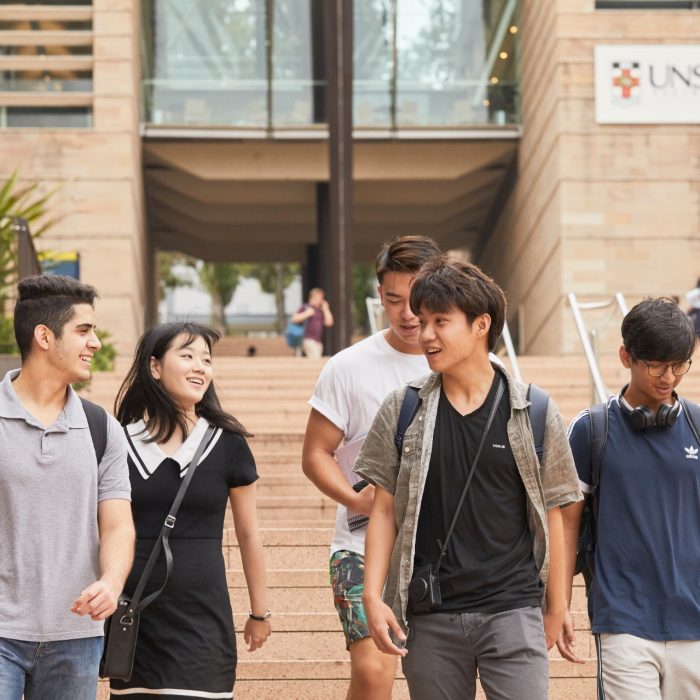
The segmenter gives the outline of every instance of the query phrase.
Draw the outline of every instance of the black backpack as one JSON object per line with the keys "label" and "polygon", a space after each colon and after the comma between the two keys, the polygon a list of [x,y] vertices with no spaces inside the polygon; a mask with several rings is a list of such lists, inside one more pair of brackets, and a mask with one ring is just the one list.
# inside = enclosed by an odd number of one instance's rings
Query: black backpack
{"label": "black backpack", "polygon": [[[546,416],[549,399],[549,395],[534,383],[528,386],[527,398],[530,402],[528,410],[535,446],[536,453],[540,462],[542,458]],[[394,440],[400,459],[405,434],[419,409],[421,402],[418,388],[408,386],[402,402]]]}
{"label": "black backpack", "polygon": [[107,412],[100,406],[82,397],[80,397],[87,420],[97,460],[98,466],[101,461],[106,450],[108,425]]}
{"label": "black backpack", "polygon": [[[601,465],[608,433],[608,413],[612,397],[605,403],[596,404],[589,409],[590,430],[591,490],[585,497],[584,506],[581,517],[577,546],[577,553],[574,574],[583,574],[587,596],[594,576],[599,499]],[[678,398],[687,416],[689,424],[696,440],[700,446],[700,435],[697,427],[700,423],[700,405]]]}

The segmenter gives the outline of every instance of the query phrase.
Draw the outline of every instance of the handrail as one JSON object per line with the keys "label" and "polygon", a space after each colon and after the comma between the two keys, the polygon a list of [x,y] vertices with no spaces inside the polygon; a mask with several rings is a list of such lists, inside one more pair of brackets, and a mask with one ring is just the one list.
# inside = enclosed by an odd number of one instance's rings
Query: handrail
{"label": "handrail", "polygon": [[366,304],[371,335],[380,330],[377,321],[377,317],[378,309],[382,309],[380,299],[374,297],[366,296]]}
{"label": "handrail", "polygon": [[580,302],[575,293],[568,293],[568,299],[587,361],[595,393],[599,402],[605,402],[609,396],[609,392],[603,380],[594,349],[581,312],[583,310],[592,310],[603,309],[616,304],[623,317],[628,313],[628,307],[624,295],[620,292],[616,292],[613,298],[607,301],[589,302]]}
{"label": "handrail", "polygon": [[502,337],[505,345],[506,353],[510,363],[512,374],[516,380],[522,382],[522,375],[519,366],[515,349],[509,329],[507,321],[503,325]]}

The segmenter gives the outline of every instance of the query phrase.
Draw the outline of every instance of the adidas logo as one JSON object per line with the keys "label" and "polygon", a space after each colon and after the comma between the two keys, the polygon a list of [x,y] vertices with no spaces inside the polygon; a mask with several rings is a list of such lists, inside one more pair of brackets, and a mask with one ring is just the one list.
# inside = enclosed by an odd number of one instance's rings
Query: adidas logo
{"label": "adidas logo", "polygon": [[686,459],[692,459],[697,460],[699,459],[698,455],[699,449],[691,445],[690,447],[685,447],[684,449],[686,453]]}

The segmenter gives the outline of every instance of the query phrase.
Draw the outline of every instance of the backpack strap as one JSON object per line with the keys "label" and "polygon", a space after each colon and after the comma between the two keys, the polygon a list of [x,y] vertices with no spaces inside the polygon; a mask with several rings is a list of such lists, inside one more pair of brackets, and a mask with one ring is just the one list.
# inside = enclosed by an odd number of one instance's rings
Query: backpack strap
{"label": "backpack strap", "polygon": [[608,414],[609,402],[594,404],[589,410],[589,415],[591,434],[590,450],[592,487],[594,490],[598,488],[600,483],[600,471],[604,449],[608,433]]}
{"label": "backpack strap", "polygon": [[544,436],[549,398],[549,394],[535,384],[530,383],[528,387],[527,396],[527,400],[531,403],[528,408],[528,412],[536,450],[537,456],[541,464],[543,454]]}
{"label": "backpack strap", "polygon": [[87,420],[97,460],[98,466],[104,455],[107,445],[108,423],[107,413],[104,408],[82,397],[80,397]]}
{"label": "backpack strap", "polygon": [[699,446],[700,444],[700,433],[698,429],[700,425],[700,406],[693,402],[689,402],[682,398],[678,398],[682,407],[686,413],[690,427]]}
{"label": "backpack strap", "polygon": [[591,436],[590,447],[591,473],[591,494],[592,499],[594,520],[597,522],[598,514],[598,491],[600,483],[600,474],[603,455],[608,434],[608,413],[610,402],[610,398],[608,402],[595,404],[589,410],[589,416]]}
{"label": "backpack strap", "polygon": [[400,410],[396,432],[394,438],[394,442],[398,452],[400,460],[405,434],[412,422],[422,402],[417,388],[411,386],[407,386]]}

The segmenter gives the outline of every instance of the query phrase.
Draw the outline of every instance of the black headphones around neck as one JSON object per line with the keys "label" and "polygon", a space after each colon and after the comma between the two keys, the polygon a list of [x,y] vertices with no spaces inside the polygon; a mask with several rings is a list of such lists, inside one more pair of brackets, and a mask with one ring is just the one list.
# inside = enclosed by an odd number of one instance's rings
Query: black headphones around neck
{"label": "black headphones around neck", "polygon": [[663,404],[660,405],[656,413],[646,405],[642,405],[632,408],[623,397],[630,384],[626,384],[622,389],[619,395],[619,404],[622,412],[630,423],[634,431],[641,432],[653,428],[666,429],[670,428],[676,421],[680,412],[681,404],[675,391],[672,392],[672,397],[674,401],[673,405]]}

